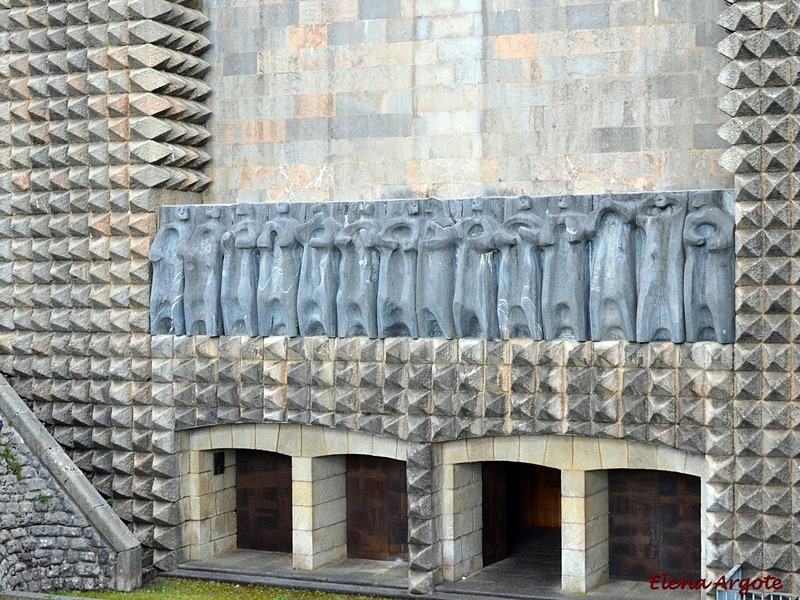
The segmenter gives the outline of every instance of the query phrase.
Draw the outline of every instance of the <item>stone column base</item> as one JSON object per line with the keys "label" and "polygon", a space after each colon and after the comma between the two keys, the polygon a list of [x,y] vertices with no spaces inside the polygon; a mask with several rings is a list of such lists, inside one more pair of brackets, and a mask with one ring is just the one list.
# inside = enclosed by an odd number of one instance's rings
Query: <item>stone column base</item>
{"label": "stone column base", "polygon": [[292,487],[293,507],[292,513],[293,527],[293,568],[301,570],[314,570],[344,560],[347,556],[347,534],[346,519],[347,515],[346,492],[346,458],[341,456],[311,458],[293,457],[292,461],[293,481]]}
{"label": "stone column base", "polygon": [[562,591],[570,593],[585,593],[608,580],[608,480],[607,471],[565,471],[561,472],[562,504]]}

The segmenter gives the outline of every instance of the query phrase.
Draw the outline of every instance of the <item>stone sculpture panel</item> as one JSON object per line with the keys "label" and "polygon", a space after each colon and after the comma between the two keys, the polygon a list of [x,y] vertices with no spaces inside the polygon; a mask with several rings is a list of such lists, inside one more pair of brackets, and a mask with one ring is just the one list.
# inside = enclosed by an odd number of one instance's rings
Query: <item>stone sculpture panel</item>
{"label": "stone sculpture panel", "polygon": [[734,280],[734,262],[733,217],[721,209],[713,193],[695,195],[692,199],[693,211],[687,216],[684,226],[684,241],[686,252],[684,275],[684,298],[686,342],[706,341],[717,341],[721,343],[733,343],[735,306],[734,295],[726,292],[729,282]]}
{"label": "stone sculpture panel", "polygon": [[418,337],[416,311],[417,246],[419,241],[421,223],[419,201],[413,200],[405,202],[406,214],[388,219],[377,235],[376,244],[380,252],[380,264],[377,307],[378,337]]}
{"label": "stone sculpture panel", "polygon": [[192,209],[187,206],[179,206],[175,208],[173,221],[163,226],[155,237],[148,256],[153,265],[153,274],[150,306],[151,308],[152,334],[169,334],[182,335],[186,334],[184,310],[184,291],[185,287],[184,262],[177,251],[188,240],[192,232]]}
{"label": "stone sculpture panel", "polygon": [[541,288],[542,284],[542,251],[539,245],[539,241],[544,221],[543,211],[547,208],[542,204],[538,205],[539,213],[535,212],[531,198],[524,197],[516,200],[516,213],[507,219],[495,236],[495,242],[501,258],[498,273],[498,317],[501,336],[505,339],[522,337],[538,340],[544,339],[542,320]]}
{"label": "stone sculpture panel", "polygon": [[301,223],[290,215],[290,204],[278,202],[275,213],[271,212],[258,237],[257,244],[259,255],[259,270],[257,290],[257,314],[259,335],[264,336],[284,335],[292,337],[299,335],[299,324],[297,310],[297,299],[303,251],[298,235]]}
{"label": "stone sculpture panel", "polygon": [[184,309],[186,325],[186,333],[190,335],[221,335],[224,331],[222,325],[221,293],[223,258],[222,238],[227,228],[222,221],[222,208],[217,206],[208,206],[203,212],[202,223],[197,226],[189,239],[184,241],[177,251],[183,262],[185,276]]}
{"label": "stone sculpture panel", "polygon": [[257,294],[258,261],[257,254],[258,224],[254,218],[254,209],[252,205],[243,204],[236,207],[237,224],[222,236],[223,258],[221,293],[224,332],[234,335],[258,336],[256,299]]}
{"label": "stone sculpture panel", "polygon": [[592,242],[592,251],[589,308],[592,340],[617,340],[636,341],[636,316],[637,304],[636,271],[636,206],[634,202],[616,199],[609,194],[595,199],[594,208],[587,220],[585,230]]}
{"label": "stone sculpture panel", "polygon": [[421,337],[443,338],[452,339],[456,337],[453,308],[455,281],[455,250],[458,238],[455,222],[444,203],[436,199],[426,199],[424,203],[425,218],[419,242],[416,290],[417,323]]}
{"label": "stone sculpture panel", "polygon": [[687,206],[686,194],[674,193],[646,195],[637,208],[636,222],[640,233],[640,253],[638,279],[637,342],[668,341],[681,344],[685,339],[683,296],[684,257],[683,240],[683,230]]}
{"label": "stone sculpture panel", "polygon": [[539,244],[543,249],[542,319],[545,339],[573,339],[585,342],[589,337],[588,296],[588,266],[589,256],[588,235],[586,229],[587,215],[591,209],[591,197],[562,196],[548,199],[545,219],[539,239]]}
{"label": "stone sculpture panel", "polygon": [[340,272],[340,282],[336,298],[338,329],[338,337],[348,337],[363,336],[373,338],[378,337],[377,299],[380,259],[378,248],[379,220],[373,217],[375,207],[372,203],[363,202],[358,205],[356,220],[343,228],[336,236],[335,243],[341,255]]}
{"label": "stone sculpture panel", "polygon": [[708,191],[535,198],[483,198],[443,201],[435,199],[340,203],[163,207],[160,229],[150,252],[154,275],[151,297],[152,333],[269,336],[497,338],[651,341],[714,341],[731,344],[734,336],[734,273],[733,218],[723,192]]}
{"label": "stone sculpture panel", "polygon": [[339,223],[329,215],[331,206],[319,203],[312,207],[312,214],[308,222],[298,228],[297,237],[303,248],[298,291],[298,316],[300,336],[321,336],[336,337],[336,296],[340,255],[335,242],[341,227]]}

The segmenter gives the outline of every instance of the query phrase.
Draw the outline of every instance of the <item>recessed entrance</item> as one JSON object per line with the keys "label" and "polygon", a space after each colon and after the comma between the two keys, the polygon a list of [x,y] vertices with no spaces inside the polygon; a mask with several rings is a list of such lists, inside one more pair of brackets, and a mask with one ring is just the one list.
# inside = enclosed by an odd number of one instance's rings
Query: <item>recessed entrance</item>
{"label": "recessed entrance", "polygon": [[346,472],[347,504],[347,557],[377,560],[408,560],[407,488],[405,462],[372,456],[348,455]]}
{"label": "recessed entrance", "polygon": [[247,450],[238,450],[236,459],[237,479],[237,548],[292,553],[292,462],[291,457],[271,452]]}
{"label": "recessed entrance", "polygon": [[643,470],[611,470],[609,475],[609,576],[614,579],[647,580],[650,574],[666,572],[671,579],[700,578],[701,553],[700,532],[701,495],[699,478],[675,473]]}
{"label": "recessed entrance", "polygon": [[560,471],[536,465],[496,462],[484,462],[483,467],[483,567],[509,558],[513,559],[515,570],[530,572],[535,569],[539,576],[560,578],[561,548],[561,500]]}

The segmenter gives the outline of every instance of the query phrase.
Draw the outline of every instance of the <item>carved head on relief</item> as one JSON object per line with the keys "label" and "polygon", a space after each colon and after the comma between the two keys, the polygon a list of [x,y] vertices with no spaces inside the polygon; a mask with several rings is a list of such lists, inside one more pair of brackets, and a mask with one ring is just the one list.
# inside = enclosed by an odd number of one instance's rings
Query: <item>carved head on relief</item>
{"label": "carved head on relief", "polygon": [[364,219],[371,217],[374,212],[374,206],[369,202],[361,202],[358,204],[357,213],[358,217]]}
{"label": "carved head on relief", "polygon": [[614,201],[614,197],[610,194],[602,194],[597,196],[596,197],[594,203],[594,209],[597,210],[611,207]]}
{"label": "carved head on relief", "polygon": [[424,201],[424,210],[425,214],[430,216],[435,215],[440,215],[443,211],[443,207],[441,201],[435,198],[429,198]]}
{"label": "carved head on relief", "polygon": [[181,205],[176,207],[175,214],[175,218],[180,221],[184,221],[189,219],[190,215],[190,207]]}
{"label": "carved head on relief", "polygon": [[205,214],[207,219],[221,219],[221,212],[219,206],[211,206],[206,208]]}
{"label": "carved head on relief", "polygon": [[253,206],[250,204],[246,204],[242,203],[237,205],[235,211],[237,216],[253,216]]}
{"label": "carved head on relief", "polygon": [[572,207],[573,201],[572,196],[567,195],[563,195],[559,197],[557,205],[560,210],[566,210]]}
{"label": "carved head on relief", "polygon": [[516,199],[515,203],[517,211],[523,212],[531,210],[532,206],[532,199],[527,196],[523,196]]}
{"label": "carved head on relief", "polygon": [[574,204],[573,196],[569,195],[562,195],[558,196],[552,196],[548,198],[546,211],[548,215],[562,215],[570,210]]}
{"label": "carved head on relief", "polygon": [[414,216],[419,214],[419,203],[418,199],[408,200],[407,209],[406,207],[407,212],[410,216]]}
{"label": "carved head on relief", "polygon": [[480,214],[484,209],[484,204],[483,199],[479,198],[473,198],[471,204],[471,209],[474,214]]}
{"label": "carved head on relief", "polygon": [[281,215],[285,215],[289,213],[290,209],[290,207],[288,203],[284,202],[279,202],[276,206],[276,210],[277,214]]}
{"label": "carved head on relief", "polygon": [[650,195],[643,201],[640,207],[640,212],[646,216],[657,218],[669,218],[682,210],[683,206],[678,197],[672,194],[660,193],[661,194]]}

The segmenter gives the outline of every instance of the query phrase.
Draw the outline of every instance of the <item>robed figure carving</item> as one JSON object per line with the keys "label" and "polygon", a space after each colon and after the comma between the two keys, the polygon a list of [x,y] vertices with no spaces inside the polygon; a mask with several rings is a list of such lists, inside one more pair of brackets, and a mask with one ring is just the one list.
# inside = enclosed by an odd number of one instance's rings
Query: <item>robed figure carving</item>
{"label": "robed figure carving", "polygon": [[686,250],[684,291],[686,342],[707,341],[716,341],[720,343],[733,343],[735,310],[734,301],[734,222],[732,217],[711,202],[707,195],[699,194],[693,198],[692,206],[695,210],[687,216],[684,227],[684,241]]}
{"label": "robed figure carving", "polygon": [[177,251],[191,235],[192,227],[190,223],[191,209],[186,206],[176,206],[175,211],[175,221],[166,225],[157,232],[148,256],[153,265],[153,277],[151,291],[151,326],[152,334],[165,334],[182,335],[186,334],[184,307],[184,291],[185,281],[183,261]]}
{"label": "robed figure carving", "polygon": [[424,201],[425,219],[419,243],[416,296],[417,310],[417,322],[420,337],[430,337],[452,339],[456,337],[453,308],[455,277],[455,249],[458,235],[452,218],[446,213],[441,201],[431,198]]}
{"label": "robed figure carving", "polygon": [[185,291],[184,296],[186,331],[187,335],[204,335],[215,336],[223,334],[220,291],[222,268],[222,254],[221,239],[226,230],[222,224],[220,208],[215,206],[205,208],[206,221],[196,229],[190,239],[180,247],[179,253],[184,262],[185,276]]}
{"label": "robed figure carving", "polygon": [[380,270],[378,288],[377,309],[378,337],[418,337],[416,314],[416,279],[417,245],[420,231],[419,206],[418,200],[409,201],[407,208],[408,216],[390,219],[380,231],[375,243],[380,252]]}
{"label": "robed figure carving", "polygon": [[299,336],[297,304],[303,248],[297,237],[300,223],[289,215],[290,208],[288,203],[281,202],[276,205],[277,217],[265,223],[257,241],[259,252],[259,270],[257,296],[258,312],[258,331],[261,336]]}
{"label": "robed figure carving", "polygon": [[589,306],[592,340],[619,340],[636,341],[636,282],[635,231],[636,207],[633,203],[615,200],[611,195],[596,198],[594,210],[587,218],[585,228],[587,235],[592,238],[592,257]]}
{"label": "robed figure carving", "polygon": [[314,214],[309,222],[301,226],[298,232],[299,239],[304,248],[302,260],[298,293],[298,314],[300,334],[304,336],[319,336],[336,337],[336,297],[339,261],[339,253],[334,243],[341,226],[332,218],[326,214],[326,206],[320,203],[314,207]]}
{"label": "robed figure carving", "polygon": [[549,199],[547,213],[539,238],[539,243],[543,250],[542,319],[545,340],[568,339],[586,341],[589,337],[588,304],[588,254],[587,234],[584,227],[587,214],[578,211],[578,199],[572,195]]}
{"label": "robed figure carving", "polygon": [[223,260],[221,290],[223,321],[225,334],[254,336],[258,335],[256,298],[258,269],[258,261],[256,245],[259,226],[253,218],[253,206],[239,203],[236,207],[236,214],[239,220],[232,229],[222,236]]}
{"label": "robed figure carving", "polygon": [[517,213],[507,219],[495,236],[495,242],[500,252],[500,264],[499,268],[497,310],[500,335],[503,339],[522,338],[543,339],[541,304],[541,272],[538,242],[543,219],[531,211],[532,206],[530,197],[523,197],[515,200]]}
{"label": "robed figure carving", "polygon": [[686,212],[686,200],[683,195],[665,193],[648,197],[639,206],[637,214],[637,225],[643,234],[638,273],[637,342],[668,341],[681,344],[685,339],[684,330],[683,288],[684,264],[683,233]]}
{"label": "robed figure carving", "polygon": [[494,239],[500,224],[492,217],[482,214],[484,208],[482,199],[474,199],[471,205],[472,215],[458,221],[456,225],[459,241],[456,260],[456,275],[453,312],[457,338],[483,338],[492,339],[498,337],[497,311],[497,276],[495,260],[497,248]]}
{"label": "robed figure carving", "polygon": [[379,268],[379,256],[375,246],[379,227],[377,221],[371,217],[375,209],[370,203],[361,202],[358,208],[358,219],[342,229],[336,237],[335,242],[341,254],[337,300],[337,321],[339,337],[365,336],[376,339],[378,333],[377,308],[377,295]]}

